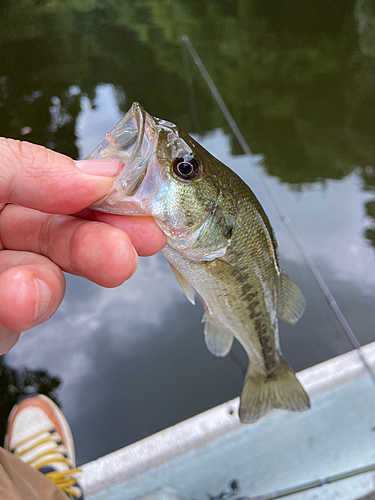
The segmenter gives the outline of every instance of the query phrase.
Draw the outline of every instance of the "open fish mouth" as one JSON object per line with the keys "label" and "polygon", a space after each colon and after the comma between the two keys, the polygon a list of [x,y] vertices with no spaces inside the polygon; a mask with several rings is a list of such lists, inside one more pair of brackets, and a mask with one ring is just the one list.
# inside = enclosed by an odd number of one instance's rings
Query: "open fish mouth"
{"label": "open fish mouth", "polygon": [[[90,207],[96,210],[121,214],[138,214],[142,212],[141,207],[137,206],[132,208],[131,197],[136,193],[146,174],[148,163],[157,146],[158,132],[154,119],[149,115],[139,103],[134,102],[130,109],[111,131],[106,134],[105,138],[86,159],[118,158],[126,165],[116,179],[110,192]],[[138,205],[141,200],[136,200]]]}

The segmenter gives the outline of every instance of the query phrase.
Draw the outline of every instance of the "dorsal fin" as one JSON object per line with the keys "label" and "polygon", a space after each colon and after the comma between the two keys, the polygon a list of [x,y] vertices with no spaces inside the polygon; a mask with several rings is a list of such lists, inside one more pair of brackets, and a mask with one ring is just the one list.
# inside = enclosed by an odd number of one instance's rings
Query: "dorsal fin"
{"label": "dorsal fin", "polygon": [[231,348],[233,341],[233,333],[221,324],[211,315],[206,313],[203,317],[201,321],[205,323],[204,329],[205,343],[210,352],[216,356],[224,356],[228,354]]}
{"label": "dorsal fin", "polygon": [[305,309],[306,303],[302,293],[298,285],[286,274],[282,271],[279,277],[277,307],[277,313],[280,319],[290,324],[295,324],[302,315]]}

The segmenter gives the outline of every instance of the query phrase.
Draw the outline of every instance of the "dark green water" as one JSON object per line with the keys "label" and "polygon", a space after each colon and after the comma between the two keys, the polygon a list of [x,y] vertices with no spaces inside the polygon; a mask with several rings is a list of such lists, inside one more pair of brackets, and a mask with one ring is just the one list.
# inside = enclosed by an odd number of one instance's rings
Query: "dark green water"
{"label": "dark green water", "polygon": [[[278,237],[283,267],[301,285],[307,301],[307,312],[295,328],[280,324],[283,352],[297,371],[352,349],[266,192],[260,179],[268,182],[330,288],[361,344],[373,341],[375,279],[375,6],[369,0],[328,0],[324,2],[255,0],[179,1],[68,0],[61,2],[35,0],[3,1],[0,7],[0,135],[28,140],[78,158],[88,154],[136,99],[153,115],[175,122],[199,139],[204,146],[239,173],[249,183],[266,209]],[[78,462],[86,462],[239,395],[245,358],[238,345],[234,347],[234,356],[218,360],[206,351],[203,341],[200,306],[192,307],[179,292],[167,265],[159,256],[141,261],[137,275],[117,290],[104,290],[79,278],[68,277],[67,296],[58,314],[45,325],[23,335],[22,340],[4,360],[16,370],[25,366],[30,370],[43,369],[62,381],[55,393],[75,432]],[[186,57],[179,38],[186,33],[201,57],[255,156],[247,159],[191,59]],[[11,375],[2,368],[4,395]],[[3,395],[4,408],[10,399]],[[26,136],[24,126],[32,130]]]}

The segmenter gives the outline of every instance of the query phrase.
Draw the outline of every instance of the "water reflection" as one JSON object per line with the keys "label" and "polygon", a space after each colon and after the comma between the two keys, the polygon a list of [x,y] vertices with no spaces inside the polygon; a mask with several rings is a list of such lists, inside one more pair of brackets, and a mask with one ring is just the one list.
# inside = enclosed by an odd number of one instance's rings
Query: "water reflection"
{"label": "water reflection", "polygon": [[[203,310],[188,303],[178,289],[164,259],[157,257],[143,260],[137,274],[127,283],[116,290],[105,290],[78,278],[68,277],[68,290],[62,309],[45,325],[23,336],[19,345],[7,356],[14,365],[21,365],[27,354],[27,366],[45,366],[61,376],[64,382],[59,392],[63,407],[76,436],[78,460],[82,462],[118,448],[236,396],[240,391],[243,375],[231,358],[220,360],[209,354],[204,346],[201,322]],[[238,345],[235,350],[245,363],[245,357]],[[220,384],[220,391],[212,391],[212,386]],[[89,438],[94,434],[96,439]]]}
{"label": "water reflection", "polygon": [[[78,459],[82,462],[111,451],[238,395],[244,374],[232,358],[216,359],[204,347],[201,319],[203,312],[201,305],[191,306],[180,291],[166,262],[161,256],[141,260],[137,273],[120,288],[112,290],[103,289],[80,278],[68,276],[67,295],[58,313],[46,324],[24,334],[19,344],[7,356],[13,366],[21,366],[26,358],[29,367],[44,366],[64,380],[59,395],[76,436]],[[363,222],[361,208],[364,198],[359,177],[354,176],[339,184],[335,180],[307,191],[296,192],[274,179],[269,179],[271,186],[307,245],[312,256],[362,342],[372,341],[370,324],[375,318],[370,306],[375,286],[375,273],[372,251],[361,238]],[[204,146],[215,152],[219,158],[232,166],[255,190],[270,216],[280,243],[282,264],[285,271],[298,281],[307,300],[307,311],[295,328],[280,322],[280,333],[283,353],[297,371],[350,350],[351,346],[318,287],[312,278],[287,231],[266,194],[256,171],[261,174],[256,158],[249,169],[249,159],[245,157],[231,158],[229,139],[219,130],[202,139]],[[246,365],[246,357],[237,343],[234,354]],[[355,253],[347,244],[348,240],[356,249]],[[95,440],[89,439],[92,432],[97,436]],[[331,210],[335,205],[341,210]]]}
{"label": "water reflection", "polygon": [[79,152],[79,157],[84,158],[95,149],[98,144],[102,141],[103,135],[103,130],[108,131],[112,129],[114,125],[121,119],[123,115],[120,110],[117,97],[119,93],[113,86],[109,84],[99,85],[96,89],[96,98],[92,101],[86,96],[82,96],[80,101],[81,111],[77,118],[76,133],[77,138],[76,142]]}
{"label": "water reflection", "polygon": [[[19,130],[27,124],[33,129],[30,139],[44,144],[49,143],[59,150],[75,156],[74,143],[75,124],[81,108],[79,95],[70,94],[71,85],[79,86],[83,95],[93,100],[98,83],[108,82],[125,92],[126,100],[119,98],[121,112],[134,100],[138,100],[154,115],[167,117],[189,131],[195,131],[185,93],[186,68],[182,65],[180,37],[184,32],[192,39],[254,152],[267,157],[266,170],[291,183],[312,182],[319,178],[341,178],[358,166],[374,163],[373,133],[375,125],[372,110],[375,97],[373,86],[374,62],[374,43],[371,30],[373,15],[370,2],[360,1],[328,2],[323,5],[292,4],[279,8],[269,1],[241,0],[234,5],[230,0],[207,1],[203,10],[200,1],[170,3],[160,0],[150,3],[139,1],[126,3],[107,0],[87,2],[68,2],[61,6],[18,2],[16,6],[9,2],[3,3],[0,59],[2,116],[0,132],[19,137]],[[202,81],[195,78],[197,106],[200,126],[203,132],[219,127],[230,133],[229,128],[214,105]],[[64,119],[56,129],[50,110],[57,98]]]}
{"label": "water reflection", "polygon": [[[374,12],[370,0],[282,3],[264,0],[166,2],[95,0],[51,4],[35,0],[14,2],[7,0],[0,5],[0,134],[21,139],[21,129],[26,126],[32,129],[27,139],[78,158],[91,151],[134,100],[140,101],[151,114],[173,121],[197,137],[213,154],[232,167],[254,190],[272,221],[279,243],[283,268],[300,284],[308,303],[307,312],[295,328],[280,324],[282,349],[296,371],[352,349],[258,179],[264,174],[361,342],[373,341],[375,281],[374,249],[375,245],[375,156],[374,139],[375,69]],[[104,290],[79,278],[68,277],[68,293],[57,315],[49,323],[23,335],[20,343],[6,358],[11,367],[44,368],[63,380],[57,392],[76,437],[79,463],[92,459],[238,395],[242,381],[241,364],[244,354],[236,343],[235,358],[216,359],[206,351],[203,341],[200,306],[192,307],[180,293],[166,263],[160,256],[140,262],[139,270],[131,280],[117,290]],[[185,64],[181,53],[180,36],[185,32],[193,42],[256,157],[245,158],[194,66]],[[191,113],[186,79],[192,78],[197,116]]]}

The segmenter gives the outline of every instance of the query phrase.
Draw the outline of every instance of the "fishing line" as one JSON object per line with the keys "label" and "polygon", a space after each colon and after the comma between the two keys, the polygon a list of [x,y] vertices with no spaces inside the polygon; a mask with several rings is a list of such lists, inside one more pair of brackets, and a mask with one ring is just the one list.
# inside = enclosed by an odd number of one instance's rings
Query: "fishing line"
{"label": "fishing line", "polygon": [[[186,68],[185,74],[188,91],[190,111],[194,127],[195,127],[200,135],[202,134],[202,131],[199,120],[198,115],[195,97],[194,87],[189,62],[189,53],[186,45],[181,43],[181,47],[183,62]],[[246,367],[236,353],[231,349],[228,355],[229,358],[240,371],[244,377],[247,371]]]}
{"label": "fishing line", "polygon": [[199,121],[195,97],[193,81],[191,74],[188,55],[188,50],[186,44],[181,44],[182,55],[183,61],[187,69],[185,74],[188,90],[189,101],[190,111],[192,118],[194,127],[195,127],[200,135],[202,131]]}
{"label": "fishing line", "polygon": [[247,369],[246,367],[237,354],[233,352],[233,348],[229,353],[228,356],[231,360],[234,363],[244,376],[246,375]]}
{"label": "fishing line", "polygon": [[[357,353],[375,385],[375,375],[374,371],[368,363],[361,351],[361,345],[324,280],[309,254],[298,234],[293,227],[290,220],[286,215],[271,188],[267,180],[256,172],[273,204],[278,212],[281,219],[291,235],[305,262],[338,321],[352,345],[355,349]],[[252,152],[215,85],[187,35],[183,35],[181,38],[197,67],[202,75],[212,94],[243,150],[246,155],[252,156]]]}

